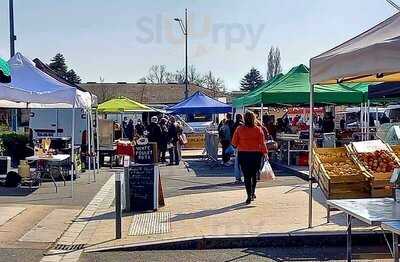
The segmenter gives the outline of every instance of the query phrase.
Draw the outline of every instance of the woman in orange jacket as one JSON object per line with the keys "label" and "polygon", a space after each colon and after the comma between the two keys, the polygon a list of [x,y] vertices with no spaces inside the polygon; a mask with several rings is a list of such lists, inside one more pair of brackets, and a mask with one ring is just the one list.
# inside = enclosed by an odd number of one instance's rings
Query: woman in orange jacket
{"label": "woman in orange jacket", "polygon": [[265,138],[263,130],[258,126],[256,124],[255,115],[251,112],[247,112],[244,116],[244,125],[237,128],[233,136],[232,144],[237,148],[238,154],[239,164],[243,173],[245,185],[247,196],[246,204],[248,204],[256,198],[255,191],[257,181],[256,177],[257,173],[260,169],[263,156],[267,154],[267,149],[265,143]]}

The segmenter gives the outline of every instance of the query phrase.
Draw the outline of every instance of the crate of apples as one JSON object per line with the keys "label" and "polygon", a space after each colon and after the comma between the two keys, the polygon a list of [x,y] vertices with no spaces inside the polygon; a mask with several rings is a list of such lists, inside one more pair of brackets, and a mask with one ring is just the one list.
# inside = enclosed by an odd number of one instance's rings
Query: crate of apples
{"label": "crate of apples", "polygon": [[388,152],[383,150],[378,151],[366,153],[358,153],[357,157],[370,172],[379,173],[392,173],[394,169],[398,167],[398,165],[392,155]]}

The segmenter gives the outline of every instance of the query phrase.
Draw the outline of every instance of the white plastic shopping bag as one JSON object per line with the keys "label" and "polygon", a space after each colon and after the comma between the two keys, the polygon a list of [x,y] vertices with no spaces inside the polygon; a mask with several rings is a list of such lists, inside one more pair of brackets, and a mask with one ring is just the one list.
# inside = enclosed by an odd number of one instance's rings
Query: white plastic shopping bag
{"label": "white plastic shopping bag", "polygon": [[274,180],[275,180],[275,175],[273,170],[267,158],[265,158],[263,162],[263,163],[262,167],[260,171],[260,177],[261,181]]}

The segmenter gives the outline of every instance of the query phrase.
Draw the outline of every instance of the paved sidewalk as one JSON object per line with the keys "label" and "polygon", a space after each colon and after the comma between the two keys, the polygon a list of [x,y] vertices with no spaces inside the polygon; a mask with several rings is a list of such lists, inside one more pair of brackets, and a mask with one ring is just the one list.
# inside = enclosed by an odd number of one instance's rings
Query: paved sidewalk
{"label": "paved sidewalk", "polygon": [[53,184],[49,182],[43,183],[41,187],[31,189],[24,187],[12,188],[4,187],[0,187],[0,261],[21,262],[27,261],[31,262],[35,262],[39,261],[45,252],[57,241],[72,222],[83,209],[89,203],[104,184],[116,170],[106,169],[102,169],[100,174],[97,175],[95,183],[92,175],[90,184],[89,182],[88,172],[82,174],[80,178],[75,181],[74,193],[74,198],[71,200],[71,188],[68,180],[65,187],[61,181],[58,193],[56,193]]}
{"label": "paved sidewalk", "polygon": [[[239,190],[187,195],[166,198],[166,207],[160,209],[157,213],[169,213],[170,217],[169,232],[161,234],[154,234],[131,236],[129,234],[131,223],[137,220],[137,215],[125,215],[123,219],[123,238],[115,241],[115,229],[113,208],[99,210],[88,224],[93,224],[93,230],[85,251],[91,251],[108,248],[150,244],[159,241],[165,241],[197,237],[242,236],[290,235],[319,234],[328,234],[343,233],[345,229],[345,220],[342,214],[332,214],[332,223],[326,223],[326,208],[320,203],[324,201],[319,189],[315,189],[314,210],[313,223],[315,227],[311,229],[307,229],[308,199],[307,185],[281,186],[270,188],[262,188],[257,190],[257,200],[247,207],[243,202],[245,198],[244,190]],[[378,229],[365,226],[361,223],[355,223],[354,231],[370,232]],[[156,225],[158,221],[151,221],[151,212],[147,218],[147,222],[143,224],[150,232]],[[165,228],[165,221],[160,222]]]}
{"label": "paved sidewalk", "polygon": [[79,246],[83,246],[87,244],[95,232],[94,231],[96,223],[93,218],[95,217],[97,213],[104,209],[108,209],[112,203],[114,194],[114,176],[111,176],[101,189],[92,200],[79,215],[77,218],[56,243],[53,249],[49,250],[46,255],[41,261],[44,262],[51,262],[66,261],[70,262],[79,260],[82,250]]}

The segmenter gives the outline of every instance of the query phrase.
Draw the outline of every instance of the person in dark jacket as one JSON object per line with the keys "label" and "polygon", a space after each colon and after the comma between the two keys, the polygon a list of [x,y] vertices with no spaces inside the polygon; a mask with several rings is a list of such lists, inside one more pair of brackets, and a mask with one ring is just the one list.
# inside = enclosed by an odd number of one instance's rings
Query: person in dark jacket
{"label": "person in dark jacket", "polygon": [[231,156],[230,153],[226,152],[228,147],[231,145],[231,141],[233,134],[233,129],[234,123],[232,119],[232,114],[228,113],[226,115],[226,119],[223,120],[220,124],[218,130],[219,134],[220,142],[222,146],[222,157],[223,163],[225,166],[229,166],[229,161]]}
{"label": "person in dark jacket", "polygon": [[236,114],[236,118],[235,122],[233,126],[232,135],[232,137],[236,129],[240,126],[244,124],[243,119],[243,115],[241,114]]}
{"label": "person in dark jacket", "polygon": [[381,125],[388,123],[390,123],[390,119],[391,118],[387,117],[386,113],[384,113],[379,121]]}
{"label": "person in dark jacket", "polygon": [[160,140],[161,134],[161,129],[158,123],[158,119],[155,115],[151,118],[151,122],[149,126],[148,124],[147,131],[147,137],[149,142],[154,142],[158,145]]}
{"label": "person in dark jacket", "polygon": [[133,121],[134,120],[130,119],[127,126],[127,139],[128,137],[130,141],[132,141],[134,136],[134,126]]}
{"label": "person in dark jacket", "polygon": [[159,142],[159,160],[161,163],[165,163],[166,161],[166,155],[168,140],[168,132],[167,121],[165,118],[161,118],[159,122],[161,131],[161,134]]}
{"label": "person in dark jacket", "polygon": [[169,149],[170,161],[169,165],[179,165],[180,160],[179,157],[178,146],[179,138],[178,129],[175,118],[174,116],[171,116],[169,120],[168,131],[168,143],[169,141],[171,147]]}
{"label": "person in dark jacket", "polygon": [[135,126],[136,136],[143,136],[144,134],[145,128],[140,119],[139,120],[138,118],[137,123]]}
{"label": "person in dark jacket", "polygon": [[[238,159],[238,153],[236,149],[235,151],[236,158],[235,156],[234,170],[235,182],[235,183],[240,184],[242,183],[242,178],[241,180],[242,175],[242,171],[241,171]],[[239,126],[245,125],[244,124],[243,119],[243,115],[241,114],[236,114],[236,120],[233,126],[233,135]]]}
{"label": "person in dark jacket", "polygon": [[123,138],[128,138],[128,118],[126,117],[124,117],[124,119],[122,123],[122,126]]}

